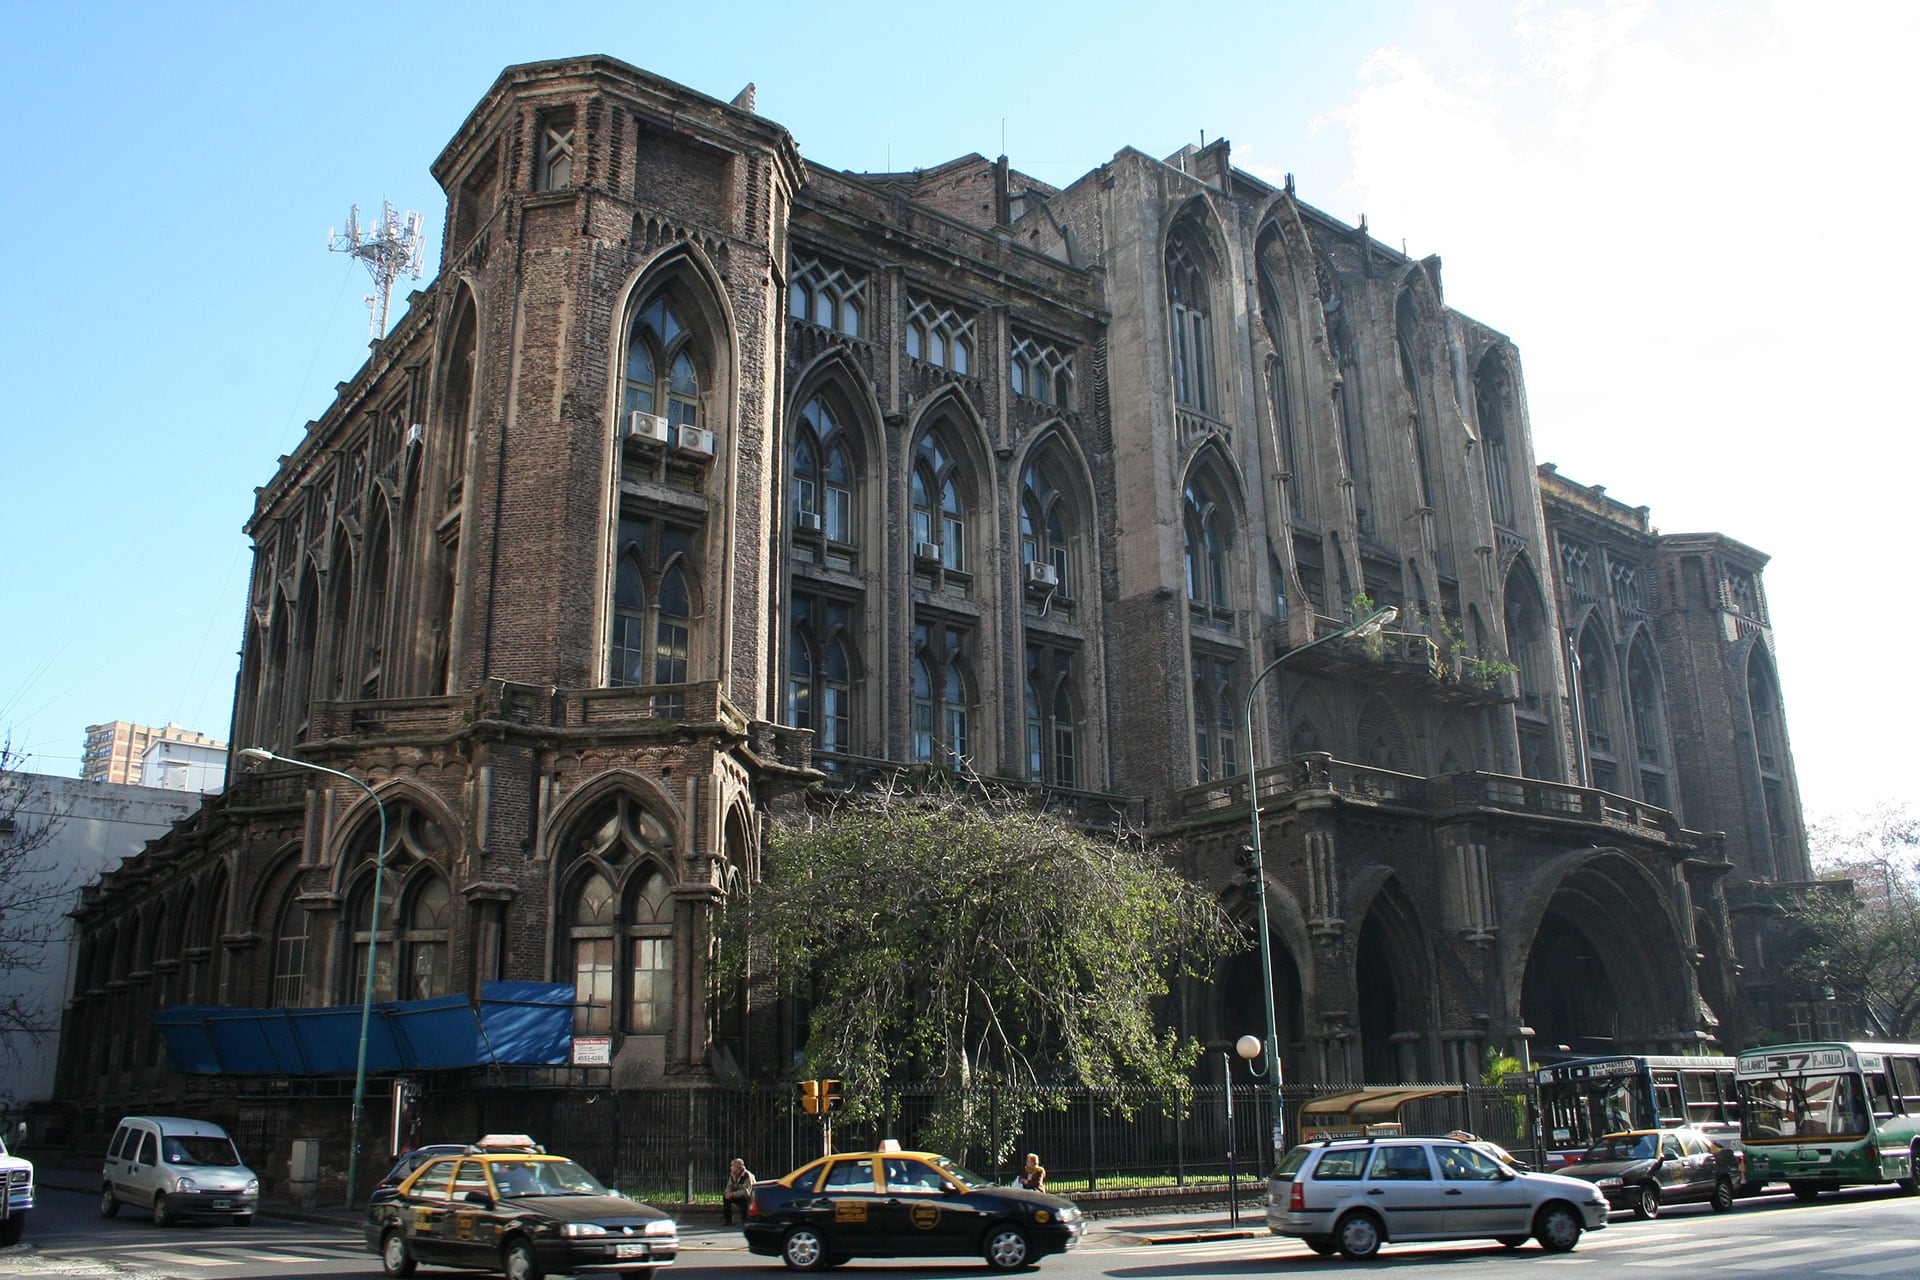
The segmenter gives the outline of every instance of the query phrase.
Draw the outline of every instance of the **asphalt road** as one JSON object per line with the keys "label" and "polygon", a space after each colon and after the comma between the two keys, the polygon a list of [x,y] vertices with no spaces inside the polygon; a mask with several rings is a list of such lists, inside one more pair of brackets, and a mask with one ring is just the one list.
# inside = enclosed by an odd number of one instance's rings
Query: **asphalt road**
{"label": "asphalt road", "polygon": [[[1651,1223],[1616,1214],[1607,1229],[1586,1235],[1571,1255],[1545,1255],[1533,1244],[1513,1252],[1488,1243],[1388,1247],[1378,1260],[1364,1265],[1317,1258],[1296,1242],[1264,1236],[1148,1244],[1113,1229],[1127,1224],[1098,1223],[1087,1247],[1043,1261],[1034,1273],[1043,1280],[1100,1277],[1128,1280],[1200,1280],[1273,1274],[1390,1272],[1399,1277],[1556,1276],[1582,1272],[1596,1280],[1618,1276],[1761,1277],[1885,1277],[1920,1280],[1920,1200],[1888,1191],[1860,1189],[1804,1205],[1783,1194],[1742,1201],[1732,1214],[1714,1215],[1703,1206],[1672,1209]],[[245,1229],[212,1221],[159,1230],[142,1213],[125,1208],[116,1220],[100,1220],[91,1197],[45,1189],[22,1246],[0,1252],[0,1278],[70,1277],[76,1280],[251,1280],[269,1277],[364,1277],[380,1275],[377,1261],[346,1227],[305,1225],[261,1218]],[[780,1263],[746,1254],[735,1233],[696,1228],[688,1233],[681,1260],[661,1278],[779,1276]],[[978,1260],[954,1259],[924,1263],[856,1261],[839,1274],[893,1278],[978,1276],[986,1273]],[[459,1274],[423,1267],[422,1277]]]}

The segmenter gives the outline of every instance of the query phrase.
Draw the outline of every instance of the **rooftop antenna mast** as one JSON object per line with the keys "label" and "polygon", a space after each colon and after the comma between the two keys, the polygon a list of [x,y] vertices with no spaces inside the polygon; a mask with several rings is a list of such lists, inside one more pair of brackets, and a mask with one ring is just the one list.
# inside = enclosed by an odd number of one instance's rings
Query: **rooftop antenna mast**
{"label": "rooftop antenna mast", "polygon": [[385,200],[378,222],[362,228],[357,204],[352,206],[344,231],[328,228],[328,250],[344,253],[361,261],[371,273],[375,292],[364,299],[370,312],[370,334],[376,342],[386,335],[390,294],[394,279],[401,274],[416,280],[422,275],[423,239],[423,215],[417,212],[402,213]]}

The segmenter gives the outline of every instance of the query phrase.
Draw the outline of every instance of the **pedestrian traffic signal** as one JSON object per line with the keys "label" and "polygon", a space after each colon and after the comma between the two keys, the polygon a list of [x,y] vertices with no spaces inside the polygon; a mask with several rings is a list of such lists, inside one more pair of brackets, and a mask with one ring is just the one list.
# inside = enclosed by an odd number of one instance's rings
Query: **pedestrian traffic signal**
{"label": "pedestrian traffic signal", "polygon": [[813,1115],[823,1114],[823,1110],[820,1089],[820,1082],[816,1080],[804,1080],[799,1083],[801,1108],[806,1114]]}
{"label": "pedestrian traffic signal", "polygon": [[824,1115],[844,1109],[844,1101],[840,1079],[822,1079],[818,1080],[804,1080],[799,1082],[800,1102],[803,1112],[810,1115]]}
{"label": "pedestrian traffic signal", "polygon": [[828,1079],[820,1081],[819,1099],[822,1111],[829,1113],[841,1111],[844,1106],[844,1099],[841,1088],[841,1081],[836,1079]]}

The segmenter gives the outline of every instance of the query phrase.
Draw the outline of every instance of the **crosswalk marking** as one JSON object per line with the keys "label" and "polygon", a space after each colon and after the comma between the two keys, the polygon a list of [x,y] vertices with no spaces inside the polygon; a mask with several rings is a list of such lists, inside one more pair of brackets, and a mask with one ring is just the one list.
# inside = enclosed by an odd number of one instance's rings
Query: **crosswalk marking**
{"label": "crosswalk marking", "polygon": [[[1806,1252],[1813,1252],[1818,1261],[1824,1263],[1842,1259],[1886,1254],[1890,1251],[1900,1251],[1898,1262],[1902,1266],[1911,1264],[1914,1242],[1897,1240],[1876,1242],[1836,1248],[1817,1245],[1768,1261],[1757,1260],[1744,1265],[1743,1271],[1782,1270],[1791,1267],[1804,1267],[1810,1260]],[[1863,1271],[1850,1271],[1846,1274],[1880,1274],[1870,1269]]]}
{"label": "crosswalk marking", "polygon": [[136,1253],[129,1250],[133,1260],[142,1263],[162,1263],[175,1266],[186,1266],[202,1268],[234,1266],[241,1265],[242,1260],[235,1258],[222,1258],[204,1254],[191,1255],[155,1250],[141,1250]]}
{"label": "crosswalk marking", "polygon": [[1888,1259],[1880,1262],[1852,1267],[1836,1269],[1836,1274],[1855,1276],[1876,1276],[1912,1267],[1913,1258],[1909,1255]]}

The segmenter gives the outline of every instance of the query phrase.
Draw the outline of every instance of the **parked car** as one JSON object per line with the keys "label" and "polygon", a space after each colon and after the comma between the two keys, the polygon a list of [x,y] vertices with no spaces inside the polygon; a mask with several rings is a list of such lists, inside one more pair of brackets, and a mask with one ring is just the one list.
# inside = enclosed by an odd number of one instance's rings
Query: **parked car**
{"label": "parked car", "polygon": [[814,1271],[855,1258],[980,1256],[997,1271],[1024,1269],[1041,1257],[1076,1247],[1084,1229],[1083,1213],[1063,1196],[991,1184],[939,1154],[899,1150],[897,1143],[887,1143],[878,1151],[838,1154],[813,1161],[779,1179],[755,1183],[744,1226],[747,1245],[754,1254],[781,1257],[789,1268]]}
{"label": "parked car", "polygon": [[28,1213],[34,1208],[34,1167],[31,1162],[8,1153],[4,1138],[0,1138],[0,1248],[18,1244],[22,1237]]}
{"label": "parked car", "polygon": [[1272,1172],[1265,1215],[1271,1233],[1299,1238],[1322,1257],[1338,1252],[1351,1259],[1371,1258],[1384,1243],[1489,1238],[1515,1249],[1532,1237],[1549,1253],[1573,1250],[1582,1232],[1606,1226],[1608,1205],[1593,1184],[1557,1175],[1516,1171],[1472,1143],[1445,1138],[1383,1138],[1333,1141],[1294,1148]]}
{"label": "parked car", "polygon": [[1745,1179],[1741,1155],[1690,1126],[1655,1130],[1634,1130],[1607,1135],[1591,1146],[1578,1160],[1559,1171],[1566,1176],[1584,1179],[1596,1185],[1614,1208],[1631,1210],[1638,1218],[1653,1219],[1665,1204],[1706,1200],[1716,1213],[1730,1211]]}
{"label": "parked car", "polygon": [[259,1178],[244,1162],[224,1128],[208,1121],[162,1116],[130,1116],[121,1120],[112,1138],[102,1170],[99,1210],[102,1217],[115,1217],[123,1204],[150,1209],[155,1226],[169,1226],[185,1215],[226,1215],[238,1226],[251,1223],[261,1190]]}
{"label": "parked car", "polygon": [[679,1244],[676,1224],[668,1214],[612,1191],[571,1159],[520,1146],[490,1146],[485,1138],[480,1145],[433,1157],[405,1178],[393,1195],[370,1202],[364,1228],[367,1247],[379,1255],[387,1276],[411,1276],[420,1263],[503,1273],[510,1280],[537,1280],[547,1272],[616,1272],[638,1280],[675,1261]]}

